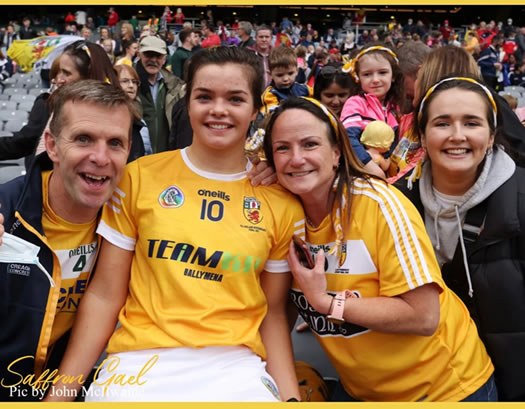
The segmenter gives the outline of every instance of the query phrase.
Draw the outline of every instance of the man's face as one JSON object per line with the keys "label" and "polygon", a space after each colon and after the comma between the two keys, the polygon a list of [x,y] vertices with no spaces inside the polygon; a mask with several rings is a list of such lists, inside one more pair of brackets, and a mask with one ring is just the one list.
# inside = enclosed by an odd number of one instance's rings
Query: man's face
{"label": "man's face", "polygon": [[265,52],[269,50],[272,35],[270,30],[262,30],[257,33],[256,38],[256,46],[257,50],[261,52]]}
{"label": "man's face", "polygon": [[199,34],[197,33],[192,33],[191,36],[191,43],[193,47],[200,45],[201,41],[201,38]]}
{"label": "man's face", "polygon": [[93,219],[103,205],[110,197],[120,179],[128,157],[130,146],[129,133],[131,122],[131,116],[126,106],[122,105],[110,108],[92,103],[67,101],[63,108],[62,128],[57,137],[53,137],[47,130],[45,134],[47,151],[54,164],[54,170],[50,184],[50,197],[61,201],[63,207],[68,209],[67,220],[76,223],[86,222]]}
{"label": "man's face", "polygon": [[30,23],[30,20],[28,19],[24,19],[23,22],[23,24],[26,28],[29,27]]}
{"label": "man's face", "polygon": [[90,38],[91,34],[91,30],[87,28],[83,28],[82,31],[82,37],[87,40],[88,39]]}
{"label": "man's face", "polygon": [[145,69],[149,75],[156,75],[160,71],[164,64],[166,60],[166,55],[165,55],[151,51],[140,52],[141,60],[142,64]]}
{"label": "man's face", "polygon": [[8,26],[7,27],[7,32],[10,33],[10,34],[14,32],[14,27],[10,25]]}

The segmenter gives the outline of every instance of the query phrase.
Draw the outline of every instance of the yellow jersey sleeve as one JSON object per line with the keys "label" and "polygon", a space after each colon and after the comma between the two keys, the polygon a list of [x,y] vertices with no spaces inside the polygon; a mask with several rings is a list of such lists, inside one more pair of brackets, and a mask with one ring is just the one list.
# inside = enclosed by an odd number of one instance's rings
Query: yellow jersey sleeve
{"label": "yellow jersey sleeve", "polygon": [[127,166],[120,182],[114,191],[112,196],[105,204],[103,209],[102,218],[97,230],[104,238],[116,246],[129,251],[134,251],[137,237],[137,228],[133,213],[134,208],[133,191],[140,182],[140,175],[138,171],[138,163],[134,161]]}
{"label": "yellow jersey sleeve", "polygon": [[369,241],[377,244],[375,265],[380,267],[379,275],[380,279],[380,296],[393,296],[401,294],[426,284],[435,283],[442,289],[444,285],[442,281],[439,267],[436,260],[432,246],[425,229],[424,224],[418,212],[409,200],[404,197],[397,189],[383,182],[371,179],[370,183],[365,181],[356,181],[353,194],[364,196],[370,199],[367,208],[367,218],[376,218],[375,225],[377,238],[371,237]]}

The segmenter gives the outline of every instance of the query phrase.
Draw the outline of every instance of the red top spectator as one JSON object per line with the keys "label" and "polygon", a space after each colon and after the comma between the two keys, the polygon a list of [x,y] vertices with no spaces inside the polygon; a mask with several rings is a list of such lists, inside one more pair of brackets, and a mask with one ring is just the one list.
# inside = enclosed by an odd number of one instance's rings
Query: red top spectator
{"label": "red top spectator", "polygon": [[111,7],[109,9],[108,26],[111,27],[112,27],[116,26],[119,20],[119,18],[118,13],[113,9],[115,8]]}
{"label": "red top spectator", "polygon": [[64,21],[68,23],[74,22],[75,21],[75,17],[70,11],[65,18]]}
{"label": "red top spectator", "polygon": [[202,42],[201,44],[202,48],[207,48],[213,46],[220,46],[221,44],[221,40],[219,36],[215,33],[214,28],[215,27],[209,26],[204,28],[203,33],[206,38]]}
{"label": "red top spectator", "polygon": [[449,26],[449,22],[448,20],[444,20],[444,24],[440,27],[440,31],[442,35],[444,40],[448,41],[452,32],[453,32],[453,28]]}

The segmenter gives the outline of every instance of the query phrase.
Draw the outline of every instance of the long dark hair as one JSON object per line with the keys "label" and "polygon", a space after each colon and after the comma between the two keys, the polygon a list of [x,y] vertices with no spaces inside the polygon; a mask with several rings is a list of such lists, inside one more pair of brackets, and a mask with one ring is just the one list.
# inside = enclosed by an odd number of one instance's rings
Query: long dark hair
{"label": "long dark hair", "polygon": [[92,79],[110,83],[116,86],[119,86],[118,78],[108,57],[102,47],[96,44],[84,40],[80,40],[71,44],[65,48],[63,55],[70,55],[82,79]]}

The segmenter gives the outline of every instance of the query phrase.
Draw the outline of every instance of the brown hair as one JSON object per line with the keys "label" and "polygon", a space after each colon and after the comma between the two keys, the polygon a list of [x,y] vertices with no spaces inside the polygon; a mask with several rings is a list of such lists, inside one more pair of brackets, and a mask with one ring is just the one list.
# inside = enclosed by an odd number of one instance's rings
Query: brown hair
{"label": "brown hair", "polygon": [[462,48],[450,45],[436,49],[426,56],[423,61],[421,68],[418,74],[418,86],[415,93],[418,97],[417,105],[427,90],[441,79],[452,74],[459,74],[473,77],[480,81],[479,69],[477,64],[471,55]]}
{"label": "brown hair", "polygon": [[124,71],[128,72],[135,80],[139,81],[139,86],[140,84],[140,80],[138,75],[135,69],[131,66],[129,66],[125,64],[121,64],[114,67],[114,68],[117,74],[117,77],[121,78],[120,77],[121,72]]}
{"label": "brown hair", "polygon": [[[399,66],[399,65],[391,54],[385,51],[378,50],[374,50],[365,53],[357,61],[355,67],[355,71],[359,76],[360,66],[360,61],[367,56],[380,56],[386,59],[390,64],[392,72],[392,81],[390,89],[385,97],[385,104],[388,102],[395,106],[402,107],[404,102],[404,87],[403,74]],[[367,44],[365,48],[371,48],[369,47],[379,46],[391,49],[388,45],[381,42],[372,42]],[[354,89],[352,95],[362,92],[360,84],[353,79]],[[354,58],[363,50],[355,49],[352,54],[352,58]]]}
{"label": "brown hair", "polygon": [[215,65],[236,64],[246,67],[249,74],[249,85],[250,83],[254,107],[257,110],[261,108],[262,104],[261,96],[264,84],[262,68],[258,56],[251,51],[244,48],[223,46],[217,46],[203,49],[194,54],[185,64],[185,72],[186,92],[185,99],[188,106],[190,101],[194,78],[198,70],[206,65]]}
{"label": "brown hair", "polygon": [[269,62],[270,72],[277,68],[297,67],[297,57],[293,49],[285,45],[281,45],[272,49],[269,56]]}
{"label": "brown hair", "polygon": [[83,79],[92,79],[102,81],[108,81],[113,84],[118,84],[118,79],[112,65],[111,61],[102,47],[96,44],[83,40],[78,40],[66,47],[63,54],[71,56],[77,70]]}
{"label": "brown hair", "polygon": [[[352,188],[353,182],[356,178],[363,178],[368,180],[372,175],[368,174],[352,148],[344,126],[338,117],[329,111],[325,111],[315,103],[303,98],[295,97],[291,97],[281,102],[270,117],[265,128],[264,151],[270,165],[274,166],[272,143],[272,132],[275,122],[280,115],[287,110],[292,109],[300,109],[310,113],[321,121],[325,123],[329,132],[329,142],[332,147],[338,147],[341,152],[339,160],[339,165],[336,171],[336,178],[337,182],[335,199],[332,205],[335,207],[342,203],[346,187],[346,205],[349,210],[351,205],[351,195],[349,194]],[[342,221],[343,226],[350,222],[350,216],[351,212],[349,211],[346,220]],[[336,128],[328,115],[332,115],[332,119],[337,126]]]}
{"label": "brown hair", "polygon": [[68,102],[82,102],[100,105],[110,108],[121,106],[126,106],[130,115],[129,142],[131,142],[131,137],[132,127],[134,120],[139,118],[137,111],[133,103],[127,95],[119,86],[115,86],[102,81],[92,80],[82,80],[66,84],[56,90],[49,99],[49,105],[50,111],[53,115],[49,126],[52,135],[56,138],[60,137],[60,132],[64,124],[63,106]]}

